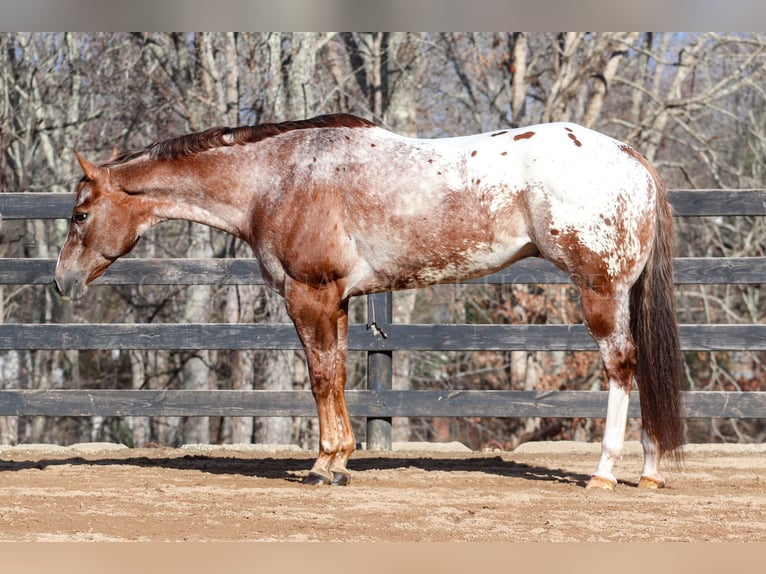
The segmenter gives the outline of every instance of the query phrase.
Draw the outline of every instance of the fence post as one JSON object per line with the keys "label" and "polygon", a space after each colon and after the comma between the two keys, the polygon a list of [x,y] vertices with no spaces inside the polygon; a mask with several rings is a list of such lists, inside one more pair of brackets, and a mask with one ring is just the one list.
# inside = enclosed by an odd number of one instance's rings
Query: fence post
{"label": "fence post", "polygon": [[[392,351],[375,350],[367,353],[367,390],[392,390]],[[368,295],[368,329],[372,330],[375,338],[378,342],[387,337],[387,329],[392,320],[392,292]],[[392,418],[368,418],[366,434],[367,450],[391,450],[392,444]]]}

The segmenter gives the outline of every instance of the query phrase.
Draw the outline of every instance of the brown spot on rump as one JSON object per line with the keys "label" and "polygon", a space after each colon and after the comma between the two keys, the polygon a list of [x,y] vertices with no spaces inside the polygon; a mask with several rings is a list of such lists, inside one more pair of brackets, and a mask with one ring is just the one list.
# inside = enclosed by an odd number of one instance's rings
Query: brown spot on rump
{"label": "brown spot on rump", "polygon": [[501,156],[503,156],[507,155],[508,152],[507,151],[503,151],[501,154]]}
{"label": "brown spot on rump", "polygon": [[475,157],[477,154],[477,150],[473,150],[470,155],[472,156],[470,157]]}
{"label": "brown spot on rump", "polygon": [[236,127],[217,127],[201,132],[193,133],[151,144],[142,150],[122,153],[104,165],[111,166],[125,163],[139,157],[146,156],[158,160],[169,160],[190,155],[218,147],[254,143],[292,131],[305,129],[328,128],[357,128],[376,127],[376,123],[350,114],[341,113],[323,115],[304,120]]}
{"label": "brown spot on rump", "polygon": [[624,143],[617,146],[621,151],[646,166],[646,161],[641,154],[640,154],[630,146]]}
{"label": "brown spot on rump", "polygon": [[583,145],[582,144],[573,133],[569,133],[568,136],[575,144],[577,147],[581,147]]}
{"label": "brown spot on rump", "polygon": [[529,139],[535,135],[535,131],[528,131],[521,134],[518,134],[513,137],[514,141]]}

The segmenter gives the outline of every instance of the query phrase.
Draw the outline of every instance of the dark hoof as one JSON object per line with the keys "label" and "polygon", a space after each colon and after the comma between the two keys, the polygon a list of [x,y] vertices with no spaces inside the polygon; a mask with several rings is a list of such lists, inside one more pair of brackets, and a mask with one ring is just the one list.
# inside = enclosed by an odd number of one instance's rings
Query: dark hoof
{"label": "dark hoof", "polygon": [[333,471],[333,479],[331,484],[334,486],[345,486],[349,484],[351,480],[351,475],[347,472],[343,472]]}
{"label": "dark hoof", "polygon": [[330,479],[310,470],[308,475],[302,480],[302,484],[306,485],[315,486],[319,486],[332,484]]}

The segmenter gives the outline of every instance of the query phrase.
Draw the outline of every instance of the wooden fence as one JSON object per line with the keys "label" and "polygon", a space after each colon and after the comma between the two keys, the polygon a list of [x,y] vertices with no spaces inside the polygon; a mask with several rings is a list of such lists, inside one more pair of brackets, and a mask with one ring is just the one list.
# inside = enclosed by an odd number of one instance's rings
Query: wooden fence
{"label": "wooden fence", "polygon": [[[351,324],[348,348],[368,353],[367,389],[347,391],[350,415],[367,418],[367,438],[369,448],[391,448],[390,417],[440,416],[533,417],[604,417],[606,405],[606,391],[499,391],[445,390],[397,391],[391,389],[391,358],[397,350],[477,351],[482,350],[596,350],[596,346],[582,325],[406,325],[391,322],[391,294],[368,297],[369,324]],[[0,415],[89,416],[315,416],[314,402],[309,391],[73,390],[13,390],[0,390]],[[300,349],[299,341],[291,324],[10,324],[0,324],[0,350],[78,349]],[[255,259],[120,259],[97,282],[101,284],[205,284],[226,285],[263,283]],[[697,190],[670,192],[671,201],[679,217],[766,215],[766,190]],[[766,257],[722,258],[676,258],[675,279],[676,284],[766,284]],[[683,350],[766,351],[766,324],[684,324],[679,327]],[[683,393],[687,418],[766,418],[766,393],[688,391]],[[0,215],[4,220],[69,218],[72,206],[73,194],[29,193],[0,193]],[[568,282],[567,276],[543,259],[528,259],[492,276],[471,282],[491,284],[526,283],[555,284]],[[0,259],[0,285],[44,285],[52,282],[55,259]],[[638,400],[633,400],[629,416],[638,417]]]}

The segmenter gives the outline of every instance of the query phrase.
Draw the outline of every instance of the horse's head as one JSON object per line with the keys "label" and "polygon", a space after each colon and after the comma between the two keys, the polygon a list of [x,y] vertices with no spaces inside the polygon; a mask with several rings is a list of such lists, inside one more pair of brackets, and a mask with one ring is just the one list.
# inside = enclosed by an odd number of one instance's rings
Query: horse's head
{"label": "horse's head", "polygon": [[76,201],[67,237],[61,250],[54,274],[56,286],[64,298],[77,299],[84,295],[88,285],[95,279],[104,273],[113,261],[129,252],[138,241],[142,228],[139,215],[140,203],[133,195],[128,193],[119,186],[109,168],[97,166],[76,154],[79,163],[85,174],[78,184],[76,190]]}

